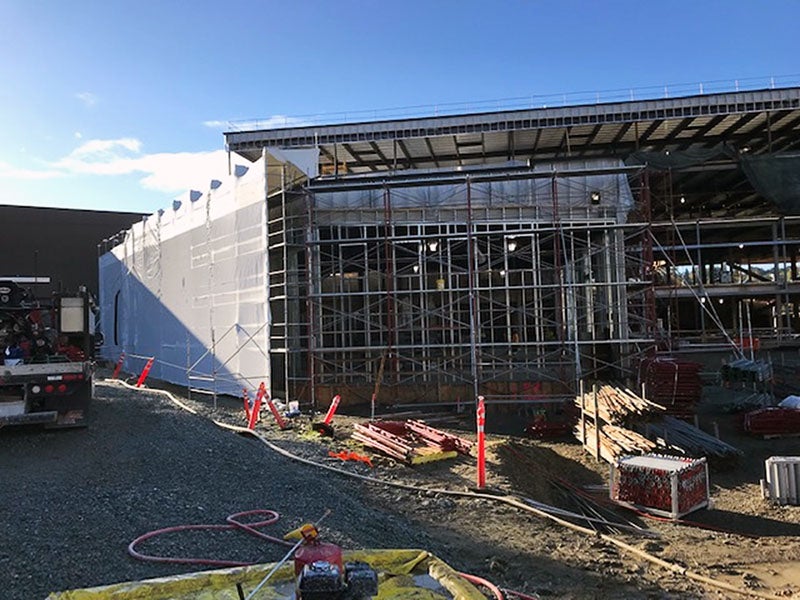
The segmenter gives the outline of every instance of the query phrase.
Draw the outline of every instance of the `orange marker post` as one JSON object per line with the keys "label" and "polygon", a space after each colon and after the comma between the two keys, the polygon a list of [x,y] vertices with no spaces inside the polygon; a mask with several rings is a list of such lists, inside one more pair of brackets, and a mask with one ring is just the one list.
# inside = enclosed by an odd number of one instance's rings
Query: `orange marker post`
{"label": "orange marker post", "polygon": [[259,387],[253,406],[251,410],[248,425],[249,429],[253,430],[260,416],[260,410],[263,398],[267,395],[266,389],[264,383],[262,382]]}
{"label": "orange marker post", "polygon": [[341,398],[340,395],[336,394],[333,399],[323,422],[325,425],[329,425],[333,419]]}
{"label": "orange marker post", "polygon": [[136,384],[137,388],[141,387],[146,379],[152,367],[155,357],[150,357],[146,363],[140,375]]}
{"label": "orange marker post", "polygon": [[477,467],[477,487],[482,490],[485,486],[486,481],[485,466],[485,410],[484,397],[479,395],[476,413],[477,425],[477,442],[478,446]]}
{"label": "orange marker post", "polygon": [[111,379],[116,380],[120,374],[124,361],[126,353],[122,352],[113,372]]}

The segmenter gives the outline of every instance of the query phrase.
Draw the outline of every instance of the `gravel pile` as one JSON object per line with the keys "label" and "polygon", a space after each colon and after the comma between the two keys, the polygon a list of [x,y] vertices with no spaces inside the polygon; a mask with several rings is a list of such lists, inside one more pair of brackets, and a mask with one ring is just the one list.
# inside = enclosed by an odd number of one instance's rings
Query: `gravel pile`
{"label": "gravel pile", "polygon": [[[370,500],[368,484],[293,462],[269,450],[255,439],[223,430],[205,418],[183,411],[160,394],[132,391],[116,385],[98,384],[88,429],[48,431],[39,428],[5,429],[0,436],[0,569],[5,585],[1,596],[10,600],[44,598],[51,591],[156,577],[198,570],[197,566],[141,562],[128,556],[127,543],[147,531],[180,524],[223,523],[228,514],[259,508],[276,510],[282,519],[267,532],[280,535],[306,521],[316,520],[328,507],[333,511],[321,527],[325,538],[347,548],[425,547],[438,552],[429,536],[400,515],[383,510]],[[180,532],[145,542],[138,549],[145,553],[261,562],[279,560],[287,548],[268,544],[239,531],[223,532]],[[319,459],[320,446],[291,435],[280,441],[291,450]],[[220,406],[213,416],[236,422],[238,414],[230,406]],[[365,465],[335,465],[351,469],[369,469]]]}

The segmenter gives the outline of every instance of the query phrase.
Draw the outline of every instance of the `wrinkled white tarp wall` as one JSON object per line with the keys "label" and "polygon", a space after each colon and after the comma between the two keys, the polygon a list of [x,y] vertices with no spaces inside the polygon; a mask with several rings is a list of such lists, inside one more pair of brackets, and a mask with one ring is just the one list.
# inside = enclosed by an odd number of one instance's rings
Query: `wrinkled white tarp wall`
{"label": "wrinkled white tarp wall", "polygon": [[[100,299],[104,340],[103,357],[115,362],[122,351],[126,353],[125,371],[138,373],[149,355],[157,357],[150,376],[182,385],[240,396],[243,387],[254,389],[263,381],[269,386],[269,352],[266,209],[267,195],[267,171],[264,157],[248,167],[236,166],[233,175],[222,182],[213,182],[206,194],[193,193],[186,199],[135,224],[127,233],[124,242],[100,257]],[[271,178],[275,159],[267,156]]]}

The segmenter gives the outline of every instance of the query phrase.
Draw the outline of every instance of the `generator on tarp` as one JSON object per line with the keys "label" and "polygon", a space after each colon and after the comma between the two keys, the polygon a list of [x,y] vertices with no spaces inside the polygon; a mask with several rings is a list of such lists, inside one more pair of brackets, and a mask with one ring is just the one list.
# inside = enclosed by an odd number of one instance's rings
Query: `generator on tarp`
{"label": "generator on tarp", "polygon": [[[295,600],[297,592],[296,564],[286,563],[281,566],[267,563],[250,566],[202,571],[140,581],[131,581],[103,586],[50,593],[47,600],[139,600],[143,598],[150,600],[239,600],[246,597],[272,572],[270,579],[253,599],[270,598],[277,600]],[[342,557],[344,570],[349,563],[365,563],[378,574],[378,596],[382,600],[407,600],[411,598],[425,598],[429,600],[485,600],[486,596],[451,567],[427,551],[414,549],[344,551]],[[323,572],[329,568],[320,566],[322,572],[318,581],[313,577],[306,581],[306,585],[324,587],[333,583],[333,578]],[[350,589],[363,589],[362,572],[357,568],[351,571]]]}
{"label": "generator on tarp", "polygon": [[302,536],[303,543],[294,554],[294,566],[296,581],[296,595],[298,600],[366,600],[378,594],[378,574],[366,562],[360,561],[344,562],[342,548],[334,544],[320,540],[317,528],[313,525],[307,524],[300,528],[299,532]]}

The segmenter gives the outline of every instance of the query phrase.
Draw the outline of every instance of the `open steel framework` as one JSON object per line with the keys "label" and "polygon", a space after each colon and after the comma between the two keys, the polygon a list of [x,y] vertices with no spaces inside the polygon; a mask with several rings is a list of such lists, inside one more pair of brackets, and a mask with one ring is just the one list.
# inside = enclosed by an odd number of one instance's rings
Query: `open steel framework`
{"label": "open steel framework", "polygon": [[[638,358],[661,348],[670,350],[757,334],[785,343],[797,334],[799,220],[781,215],[747,183],[734,155],[698,165],[655,170],[651,165],[624,166],[631,153],[703,151],[725,142],[738,154],[761,155],[795,150],[800,139],[800,88],[787,88],[585,106],[226,133],[228,150],[254,158],[265,148],[318,148],[320,176],[298,186],[284,186],[268,198],[268,246],[271,361],[275,394],[315,399],[345,392],[349,401],[367,401],[379,383],[396,402],[467,402],[480,393],[495,402],[523,402],[574,393],[581,379],[611,376],[633,378]],[[532,202],[522,194],[503,193],[486,203],[487,190],[499,182],[518,182],[549,189],[545,202]],[[620,195],[595,190],[584,182],[613,173],[628,181],[632,203],[620,212]],[[562,189],[581,177],[584,203],[562,203]],[[434,195],[446,187],[448,199],[438,205],[412,202],[421,188]],[[324,200],[335,195],[360,201],[337,203]],[[548,171],[535,166],[562,161]],[[595,159],[612,160],[601,167],[590,162]]]}
{"label": "open steel framework", "polygon": [[[653,348],[655,319],[647,176],[643,169],[620,166],[610,168],[538,172],[525,168],[439,172],[395,181],[367,177],[312,182],[298,189],[285,189],[271,199],[269,218],[269,268],[273,389],[295,398],[304,386],[314,399],[345,391],[351,401],[368,400],[379,377],[395,401],[460,402],[482,394],[497,402],[516,402],[573,393],[579,379],[601,375],[633,376],[637,358]],[[634,205],[622,212],[611,190],[596,191],[591,185],[599,173],[636,181]],[[532,203],[528,194],[498,194],[496,182],[535,181],[543,201]],[[412,190],[446,186],[447,204],[434,206],[419,204]],[[362,200],[356,206],[322,202],[320,198],[335,198],[357,189]],[[558,194],[571,182],[572,205],[561,207]]]}

